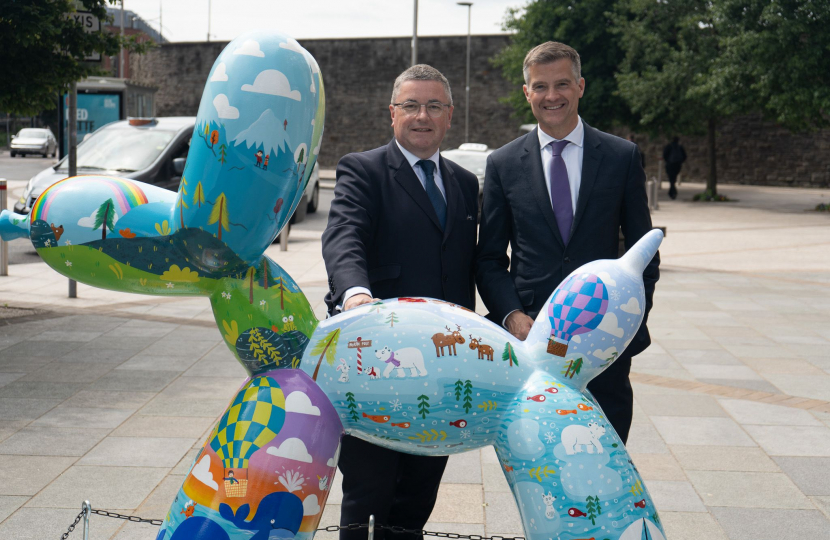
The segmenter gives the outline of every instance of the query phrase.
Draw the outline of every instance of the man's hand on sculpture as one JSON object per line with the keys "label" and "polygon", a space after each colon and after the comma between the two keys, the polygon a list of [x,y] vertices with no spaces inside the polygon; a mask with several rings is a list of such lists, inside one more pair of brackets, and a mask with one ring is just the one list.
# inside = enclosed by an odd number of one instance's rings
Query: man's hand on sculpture
{"label": "man's hand on sculpture", "polygon": [[505,322],[505,325],[508,331],[514,336],[520,340],[525,341],[534,321],[531,318],[523,312],[518,310],[509,314]]}
{"label": "man's hand on sculpture", "polygon": [[372,298],[371,296],[364,294],[356,294],[347,300],[344,305],[343,311],[347,311],[356,307],[366,304],[379,301],[381,300],[377,298]]}

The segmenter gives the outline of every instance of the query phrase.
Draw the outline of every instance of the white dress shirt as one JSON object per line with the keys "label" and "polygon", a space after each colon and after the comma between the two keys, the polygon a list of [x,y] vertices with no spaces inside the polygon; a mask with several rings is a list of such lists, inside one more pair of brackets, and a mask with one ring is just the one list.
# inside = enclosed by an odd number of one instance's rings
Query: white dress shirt
{"label": "white dress shirt", "polygon": [[[396,139],[396,144],[417,176],[423,188],[425,189],[426,177],[424,170],[416,163],[422,159],[413,154],[400,145]],[[439,151],[437,151],[428,159],[435,164],[435,169],[433,175],[434,180],[438,188],[446,201],[446,194],[439,165]],[[342,304],[336,307],[337,311],[342,311],[342,308],[349,298],[358,294],[364,294],[372,296],[371,291],[364,287],[358,286],[349,288],[344,295]]]}
{"label": "white dress shirt", "polygon": [[[568,174],[570,187],[572,207],[574,214],[576,213],[577,201],[580,188],[583,156],[584,128],[580,116],[576,128],[561,140],[567,140],[571,143],[566,145],[562,153],[562,158],[565,163]],[[545,133],[539,126],[537,131],[540,144],[542,165],[549,196],[551,192],[551,181],[550,177],[551,163],[553,158],[552,149],[548,144],[558,140]]]}

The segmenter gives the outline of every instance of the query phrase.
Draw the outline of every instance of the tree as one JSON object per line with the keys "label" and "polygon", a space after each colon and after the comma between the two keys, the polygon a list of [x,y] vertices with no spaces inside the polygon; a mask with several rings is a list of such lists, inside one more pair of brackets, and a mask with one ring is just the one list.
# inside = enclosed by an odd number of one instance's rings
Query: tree
{"label": "tree", "polygon": [[184,176],[183,176],[180,184],[179,195],[176,203],[179,208],[180,214],[181,228],[184,229],[185,225],[183,219],[183,209],[188,207],[187,203],[185,202],[184,198],[187,194],[186,188],[187,182]]}
{"label": "tree", "polygon": [[218,240],[222,241],[222,230],[229,230],[229,222],[227,206],[227,200],[225,194],[221,193],[216,201],[209,217],[208,224],[219,223],[218,232]]}
{"label": "tree", "polygon": [[222,163],[223,165],[226,161],[226,146],[223,142],[219,147],[219,156],[218,161]]}
{"label": "tree", "polygon": [[582,74],[586,81],[585,92],[579,103],[579,110],[582,117],[594,127],[605,130],[617,124],[636,125],[637,119],[626,102],[617,94],[617,83],[614,76],[624,56],[617,35],[609,30],[609,16],[618,0],[538,0],[530,3],[524,8],[509,9],[502,29],[514,32],[510,45],[493,59],[493,63],[502,68],[503,77],[517,86],[506,100],[512,105],[517,116],[526,122],[536,122],[522,90],[523,79],[522,66],[526,53],[535,46],[548,41],[558,41],[570,45],[580,54],[582,65]]}
{"label": "tree", "polygon": [[509,361],[509,367],[512,367],[514,365],[518,365],[518,361],[516,357],[515,352],[511,344],[507,342],[504,349],[502,356],[502,361]]}
{"label": "tree", "polygon": [[100,226],[102,230],[102,240],[106,240],[106,231],[108,227],[112,233],[114,230],[114,222],[115,212],[113,200],[111,198],[106,201],[98,208],[92,230],[97,230]]}
{"label": "tree", "polygon": [[200,209],[201,204],[205,202],[205,198],[203,188],[200,180],[195,189],[192,201],[192,203],[197,205]]}
{"label": "tree", "polygon": [[[82,59],[97,52],[104,56],[117,55],[121,44],[129,52],[145,52],[148,44],[139,44],[135,36],[123,39],[117,34],[105,32],[86,33],[82,25],[66,14],[76,11],[74,3],[69,0],[32,2],[4,2],[0,15],[0,49],[3,53],[4,74],[0,79],[0,110],[21,115],[34,115],[57,106],[56,96],[68,90],[70,84],[90,76],[103,74],[98,64],[84,63]],[[84,9],[103,21],[107,18],[106,10],[107,0],[81,0]]]}
{"label": "tree", "polygon": [[312,355],[320,355],[317,365],[313,374],[313,379],[315,382],[323,359],[325,356],[328,365],[333,366],[335,358],[337,344],[340,334],[340,329],[338,328],[329,333],[316,344],[311,352]]}
{"label": "tree", "polygon": [[394,327],[394,323],[399,322],[399,320],[395,312],[390,312],[386,319],[386,322],[390,323],[390,327]]}
{"label": "tree", "polygon": [[708,166],[707,190],[712,198],[717,196],[716,145],[716,130],[718,122],[745,111],[740,100],[726,99],[711,90],[710,80],[714,64],[719,55],[719,37],[709,0],[690,0],[683,2],[655,2],[651,0],[620,0],[615,17],[614,29],[619,34],[625,57],[617,77],[620,93],[635,113],[640,114],[640,127],[652,134],[708,134]]}

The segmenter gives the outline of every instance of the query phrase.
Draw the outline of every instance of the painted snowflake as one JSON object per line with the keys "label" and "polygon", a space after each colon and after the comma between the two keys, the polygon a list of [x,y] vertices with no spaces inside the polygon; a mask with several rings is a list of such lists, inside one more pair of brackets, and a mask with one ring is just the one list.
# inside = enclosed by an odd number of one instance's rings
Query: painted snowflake
{"label": "painted snowflake", "polygon": [[463,439],[467,439],[471,437],[471,430],[462,430],[460,433],[460,438]]}
{"label": "painted snowflake", "polygon": [[399,399],[396,399],[389,402],[389,405],[393,412],[399,411],[402,407],[402,405]]}
{"label": "painted snowflake", "polygon": [[611,300],[617,301],[620,299],[620,295],[619,291],[615,290],[611,290],[609,294]]}
{"label": "painted snowflake", "polygon": [[545,441],[548,443],[554,443],[555,441],[555,435],[553,432],[549,431],[545,433]]}

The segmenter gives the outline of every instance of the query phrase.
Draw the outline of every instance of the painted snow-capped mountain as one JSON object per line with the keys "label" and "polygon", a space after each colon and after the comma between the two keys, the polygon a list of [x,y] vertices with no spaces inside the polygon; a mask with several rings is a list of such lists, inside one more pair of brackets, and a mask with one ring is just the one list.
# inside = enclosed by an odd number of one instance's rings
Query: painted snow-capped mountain
{"label": "painted snow-capped mountain", "polygon": [[284,152],[290,152],[290,142],[287,131],[285,128],[284,120],[278,120],[271,109],[266,109],[254,123],[244,130],[239,133],[233,140],[234,146],[238,146],[245,143],[247,148],[263,146],[263,150],[268,154],[272,152],[276,155],[280,149],[284,144],[286,148]]}

